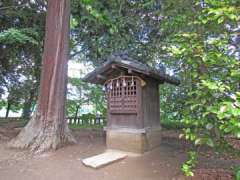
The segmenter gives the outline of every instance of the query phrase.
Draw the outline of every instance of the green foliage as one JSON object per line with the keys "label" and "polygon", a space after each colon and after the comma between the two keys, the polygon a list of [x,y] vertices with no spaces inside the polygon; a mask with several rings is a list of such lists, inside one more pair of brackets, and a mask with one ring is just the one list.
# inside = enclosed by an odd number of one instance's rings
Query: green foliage
{"label": "green foliage", "polygon": [[[45,19],[44,1],[26,1],[20,0],[18,1],[14,0],[10,1],[6,0],[1,1],[0,30],[0,53],[1,51],[0,60],[0,98],[4,95],[8,97],[6,99],[5,107],[10,103],[10,111],[16,111],[26,107],[31,108],[36,100],[40,76],[40,70],[43,42]],[[25,104],[30,104],[29,106],[25,106]]]}
{"label": "green foliage", "polygon": [[0,100],[0,110],[4,108],[5,106],[6,108],[7,102],[5,100]]}
{"label": "green foliage", "polygon": [[[192,125],[189,125],[191,126],[185,124],[181,121],[177,119],[178,120],[168,119],[161,119],[161,120],[160,122],[162,127],[167,129],[171,129],[180,130],[184,128],[192,128]],[[170,117],[171,119],[171,116]]]}
{"label": "green foliage", "polygon": [[[127,52],[143,61],[153,62],[153,56],[152,51],[156,51],[155,45],[156,37],[159,36],[160,18],[160,2],[155,0],[151,1],[122,1],[104,0],[100,1],[94,0],[72,0],[72,22],[78,22],[73,24],[72,35],[72,41],[74,45],[73,51],[84,54],[86,60],[92,61],[95,65],[99,65],[112,53],[120,51],[129,51]],[[77,48],[81,45],[81,49]]]}
{"label": "green foliage", "polygon": [[165,83],[164,85],[160,85],[159,91],[160,97],[160,121],[163,127],[168,128],[172,128],[181,129],[187,126],[183,122],[181,122],[182,116],[182,106],[185,102],[185,98],[184,91],[181,84],[180,87],[177,87],[173,85],[167,84]]}
{"label": "green foliage", "polygon": [[[162,24],[163,33],[167,34],[160,46],[161,52],[165,55],[163,59],[165,64],[178,67],[176,72],[182,77],[181,86],[175,90],[177,93],[168,88],[163,86],[162,97],[168,97],[168,101],[162,102],[161,108],[163,109],[162,115],[168,120],[181,120],[183,127],[183,137],[193,142],[196,146],[203,145],[214,147],[223,142],[225,136],[230,135],[238,138],[240,129],[239,118],[240,105],[239,92],[239,73],[240,57],[229,53],[228,49],[232,41],[232,36],[234,36],[232,29],[237,27],[240,18],[239,1],[230,0],[216,1],[205,0],[206,5],[201,7],[200,1],[177,1],[169,0],[163,2],[163,10],[165,18]],[[185,164],[183,171],[188,173],[191,165]],[[167,107],[163,105],[167,102]],[[173,113],[169,112],[171,108]],[[170,93],[173,95],[165,95]],[[176,103],[180,103],[179,107]],[[191,176],[191,173],[186,174]],[[228,26],[232,28],[225,28]],[[176,109],[178,113],[175,113]]]}
{"label": "green foliage", "polygon": [[[233,25],[237,25],[237,19],[239,16],[239,11],[235,1],[222,1],[221,3],[213,1],[207,1],[207,8],[201,8],[198,3],[188,3],[192,8],[183,13],[183,7],[178,7],[177,12],[182,13],[177,17],[172,16],[176,23],[172,28],[175,32],[166,38],[166,46],[162,45],[162,49],[166,51],[170,55],[170,59],[177,61],[182,65],[180,74],[183,74],[183,84],[186,89],[184,93],[184,103],[181,115],[182,122],[190,126],[195,126],[192,129],[188,128],[184,129],[186,139],[194,141],[196,145],[201,144],[206,144],[212,147],[216,141],[214,139],[218,139],[224,136],[224,134],[231,134],[239,137],[239,111],[238,80],[238,68],[240,64],[236,58],[227,54],[227,48],[231,35],[224,26],[224,23],[228,23]],[[166,28],[173,25],[172,22],[166,21],[165,26]],[[224,19],[223,24],[219,19]],[[186,16],[187,14],[191,14],[191,16]],[[184,27],[178,25],[186,25]]]}
{"label": "green foliage", "polygon": [[2,32],[0,32],[0,43],[8,45],[9,44],[25,44],[29,43],[33,45],[38,45],[38,41],[35,39],[38,39],[38,33],[32,29],[20,29],[10,28]]}
{"label": "green foliage", "polygon": [[84,82],[79,78],[69,78],[69,85],[70,87],[68,91],[67,106],[67,116],[71,117],[78,116],[79,112],[84,105],[92,105],[93,109],[92,107],[91,113],[95,114],[99,113],[104,116],[106,115],[106,101],[102,90],[101,87],[95,85],[91,85],[85,82]]}
{"label": "green foliage", "polygon": [[240,167],[237,167],[235,170],[235,178],[236,180],[240,180]]}
{"label": "green foliage", "polygon": [[197,153],[193,151],[189,151],[191,152],[188,152],[189,159],[182,165],[181,169],[184,173],[186,176],[194,176],[193,169],[193,167],[194,169],[197,163]]}
{"label": "green foliage", "polygon": [[96,119],[96,115],[95,114],[87,113],[89,114],[84,114],[79,117],[84,121],[86,121],[90,119]]}

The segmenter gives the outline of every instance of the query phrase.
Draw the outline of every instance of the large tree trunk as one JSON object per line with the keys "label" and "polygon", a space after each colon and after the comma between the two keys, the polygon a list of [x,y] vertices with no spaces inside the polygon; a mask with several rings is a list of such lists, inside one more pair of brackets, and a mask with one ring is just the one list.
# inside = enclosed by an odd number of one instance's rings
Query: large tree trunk
{"label": "large tree trunk", "polygon": [[70,0],[48,0],[48,6],[46,26],[46,31],[44,48],[42,72],[41,71],[40,90],[38,100],[38,107],[33,117],[17,137],[10,142],[10,147],[23,148],[29,148],[35,152],[42,152],[52,149],[56,149],[67,143],[74,143],[75,141],[68,128],[67,122],[65,119],[65,102],[66,92],[67,70],[67,65],[69,50],[69,28],[70,6]]}

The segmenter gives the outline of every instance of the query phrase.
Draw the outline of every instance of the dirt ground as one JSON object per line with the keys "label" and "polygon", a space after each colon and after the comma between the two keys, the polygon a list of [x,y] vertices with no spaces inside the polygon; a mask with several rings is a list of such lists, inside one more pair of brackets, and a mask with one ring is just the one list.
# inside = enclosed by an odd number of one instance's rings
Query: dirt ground
{"label": "dirt ground", "polygon": [[[181,174],[180,166],[186,159],[187,148],[190,144],[178,140],[176,132],[170,131],[165,131],[163,136],[162,143],[160,147],[139,157],[129,157],[123,160],[97,170],[92,169],[84,166],[81,161],[84,158],[104,152],[106,149],[103,132],[94,130],[75,130],[74,134],[77,138],[78,142],[76,145],[64,147],[55,152],[49,152],[41,155],[33,156],[27,151],[22,151],[10,149],[6,146],[8,140],[17,134],[17,130],[4,129],[0,129],[0,134],[6,134],[1,136],[0,137],[0,180],[178,180],[188,179]],[[233,179],[231,173],[226,176],[225,169],[235,165],[240,164],[240,160],[235,159],[217,158],[215,157],[201,156],[199,165],[198,166],[200,174],[208,174],[201,168],[206,168],[213,170],[225,168],[221,173],[225,176],[224,177],[219,174],[213,178],[209,176],[197,176],[193,179],[218,179],[222,180]]]}

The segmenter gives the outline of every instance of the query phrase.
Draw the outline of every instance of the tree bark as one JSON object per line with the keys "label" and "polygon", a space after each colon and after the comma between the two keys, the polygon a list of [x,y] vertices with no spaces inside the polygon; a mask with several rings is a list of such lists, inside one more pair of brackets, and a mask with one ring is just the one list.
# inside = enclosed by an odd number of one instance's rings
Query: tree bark
{"label": "tree bark", "polygon": [[33,117],[26,126],[19,134],[16,138],[11,141],[9,145],[16,148],[28,148],[36,153],[47,151],[52,149],[55,150],[67,143],[75,143],[75,140],[71,134],[65,118],[65,103],[67,83],[67,64],[69,52],[69,29],[70,7],[70,0],[48,0],[48,6],[46,24],[46,29],[42,68],[40,84],[40,89],[38,99],[38,107]]}

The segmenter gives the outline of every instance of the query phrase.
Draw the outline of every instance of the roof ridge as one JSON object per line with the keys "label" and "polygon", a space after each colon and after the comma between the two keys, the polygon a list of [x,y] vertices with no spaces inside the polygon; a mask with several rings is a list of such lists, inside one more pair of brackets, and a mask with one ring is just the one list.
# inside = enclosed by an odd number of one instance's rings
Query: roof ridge
{"label": "roof ridge", "polygon": [[97,68],[92,72],[85,76],[84,80],[95,79],[96,74],[102,73],[108,68],[110,67],[112,63],[116,63],[120,66],[124,67],[125,68],[132,68],[133,70],[151,77],[160,81],[164,81],[177,85],[181,82],[176,78],[175,77],[168,74],[164,71],[155,67],[153,67],[141,61],[134,59],[130,57],[126,54],[112,54],[104,63],[102,66],[100,66]]}

